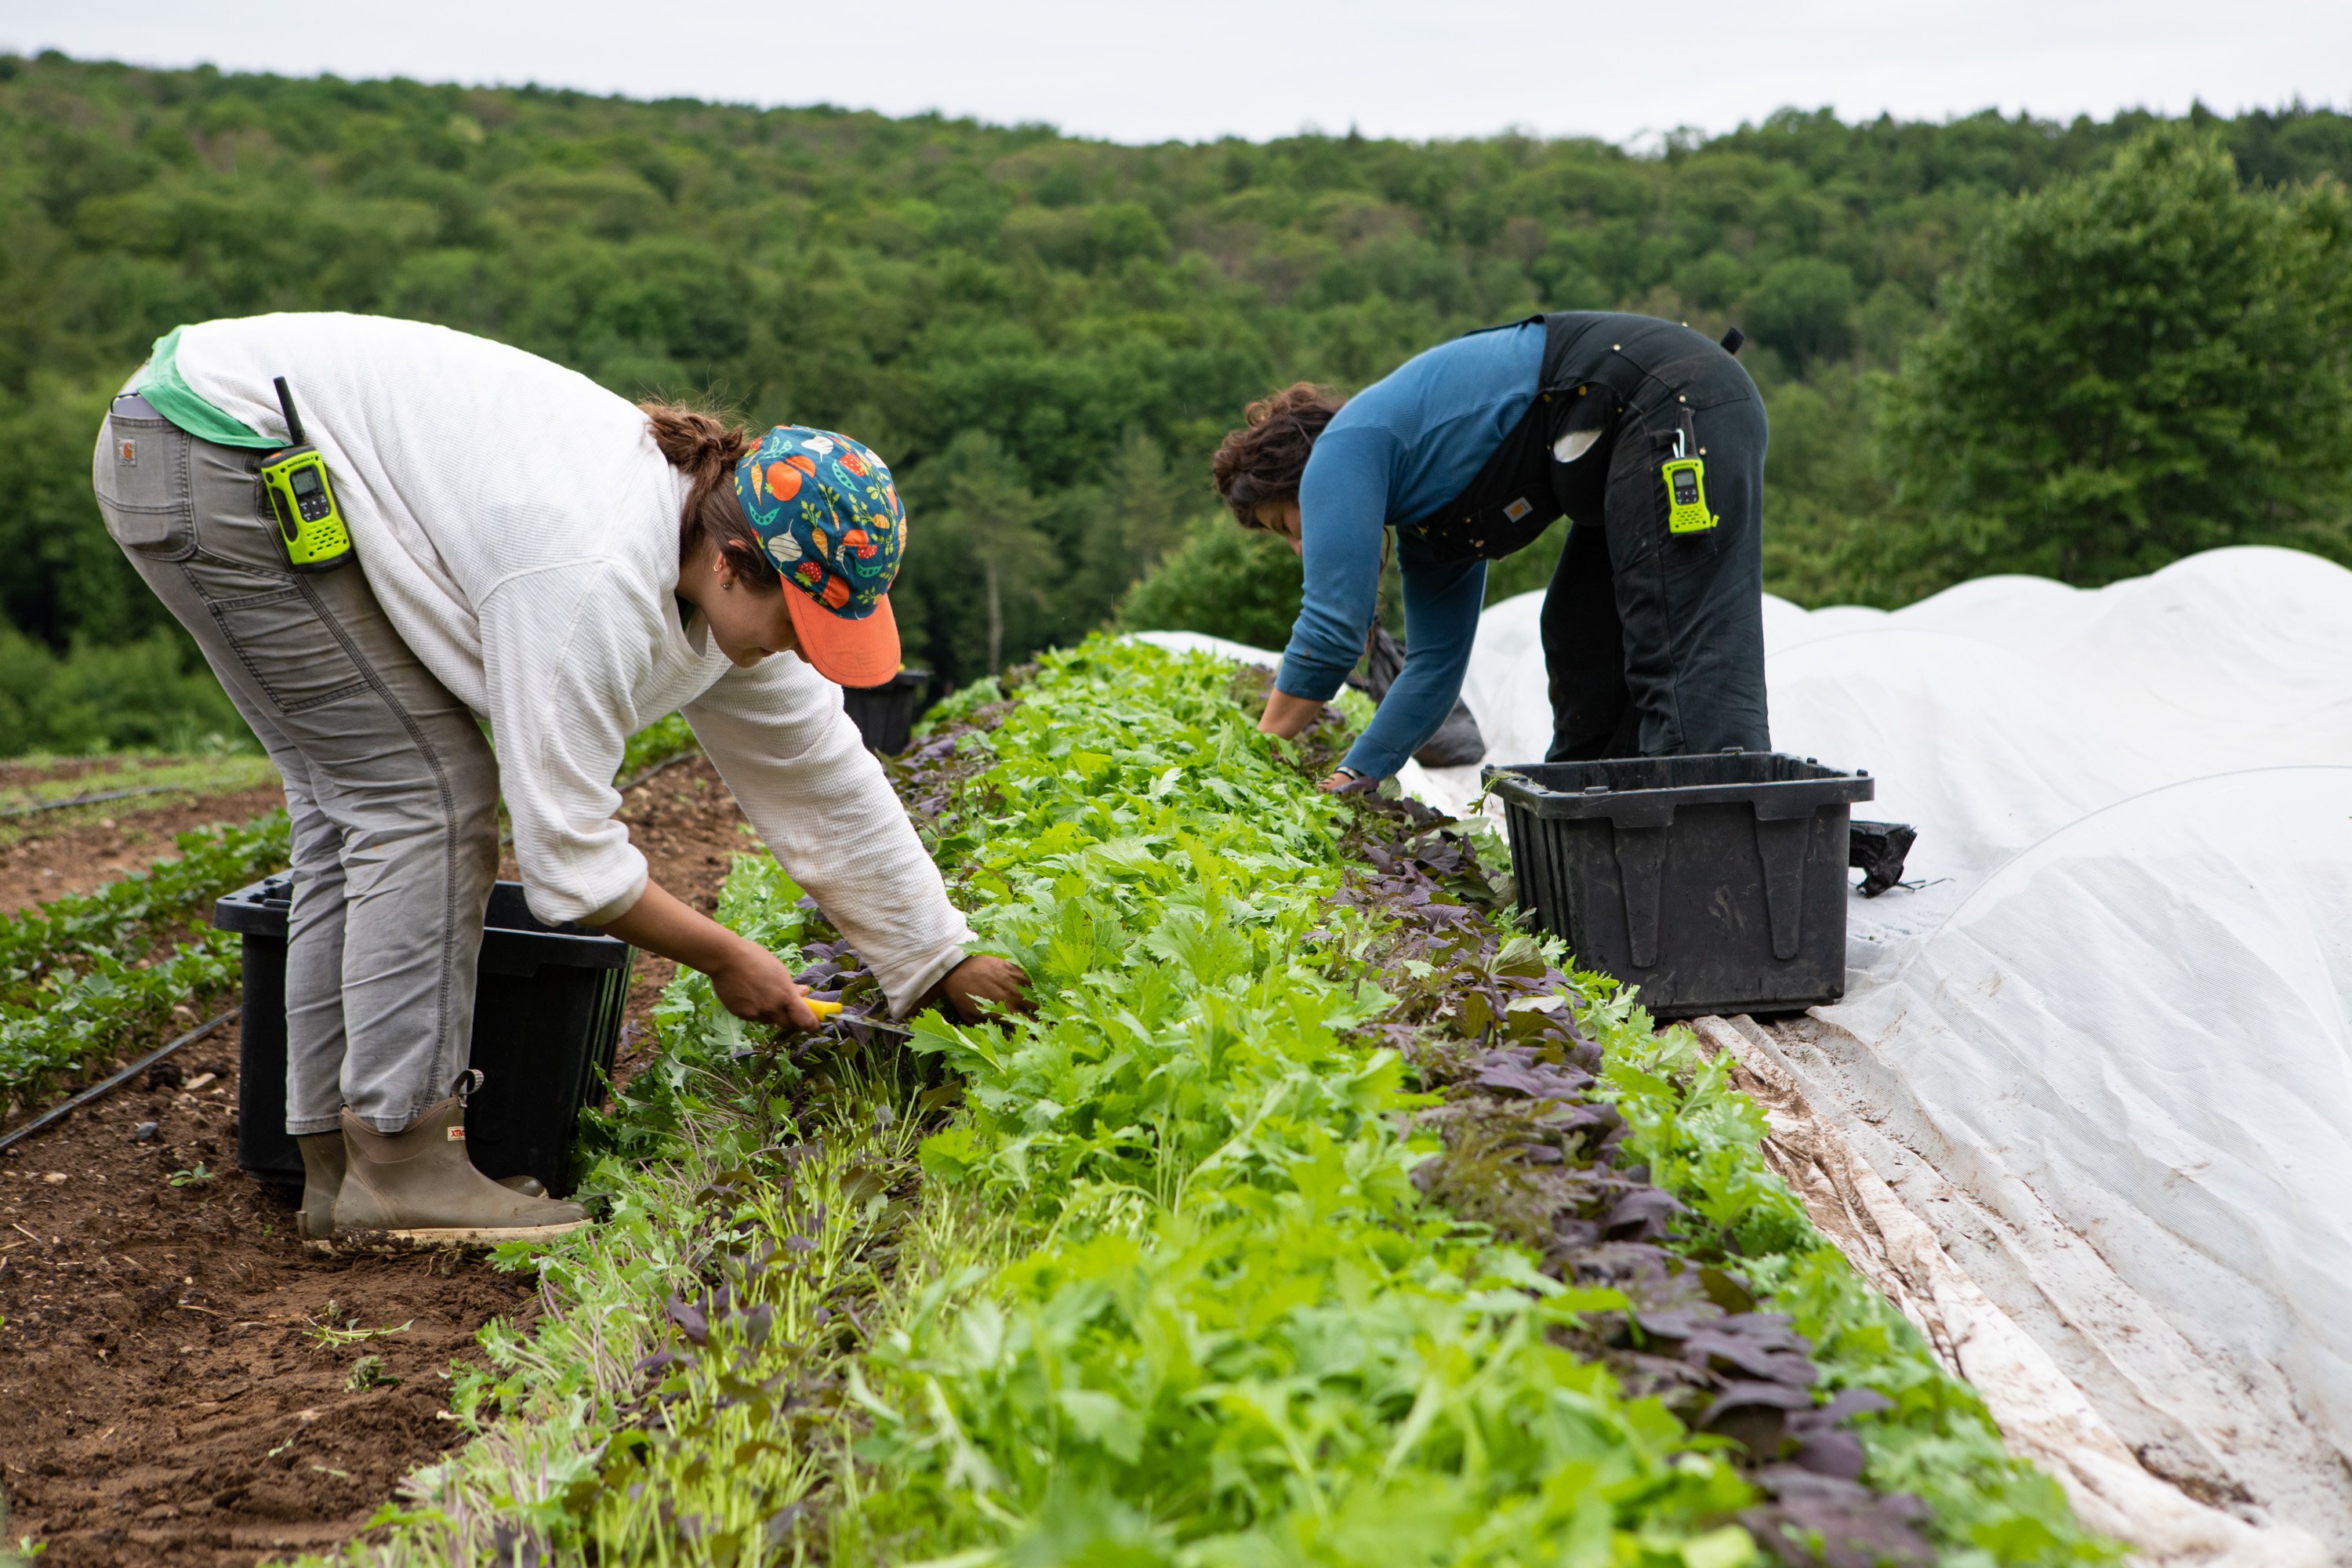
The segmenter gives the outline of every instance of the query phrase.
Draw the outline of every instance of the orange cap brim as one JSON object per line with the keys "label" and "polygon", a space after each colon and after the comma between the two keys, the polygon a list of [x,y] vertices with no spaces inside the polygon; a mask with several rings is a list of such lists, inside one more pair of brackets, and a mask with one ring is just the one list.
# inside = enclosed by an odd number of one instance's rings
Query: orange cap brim
{"label": "orange cap brim", "polygon": [[800,645],[800,655],[828,680],[848,689],[881,686],[898,673],[902,658],[899,637],[887,595],[878,600],[874,610],[862,619],[851,620],[833,615],[789,584],[783,591]]}

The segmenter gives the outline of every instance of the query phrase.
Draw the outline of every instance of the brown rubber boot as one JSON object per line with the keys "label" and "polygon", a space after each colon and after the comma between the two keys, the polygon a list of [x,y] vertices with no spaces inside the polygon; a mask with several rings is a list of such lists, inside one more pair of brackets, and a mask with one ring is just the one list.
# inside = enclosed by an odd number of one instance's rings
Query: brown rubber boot
{"label": "brown rubber boot", "polygon": [[471,1164],[464,1142],[464,1099],[455,1095],[433,1106],[401,1134],[379,1134],[345,1110],[341,1115],[346,1153],[346,1174],[334,1210],[334,1236],[342,1242],[368,1237],[430,1245],[480,1244],[553,1238],[586,1225],[585,1210],[577,1205],[522,1194],[483,1175]]}
{"label": "brown rubber boot", "polygon": [[[296,1136],[306,1173],[302,1202],[297,1215],[297,1236],[313,1250],[329,1251],[334,1230],[334,1209],[345,1176],[347,1162],[344,1136],[341,1130],[325,1133]],[[544,1197],[546,1188],[533,1177],[527,1174],[499,1178],[499,1185],[527,1197]]]}
{"label": "brown rubber boot", "polygon": [[297,1216],[297,1236],[306,1243],[325,1243],[332,1237],[334,1207],[345,1176],[346,1158],[343,1134],[340,1131],[296,1137],[303,1163],[305,1176],[302,1203]]}

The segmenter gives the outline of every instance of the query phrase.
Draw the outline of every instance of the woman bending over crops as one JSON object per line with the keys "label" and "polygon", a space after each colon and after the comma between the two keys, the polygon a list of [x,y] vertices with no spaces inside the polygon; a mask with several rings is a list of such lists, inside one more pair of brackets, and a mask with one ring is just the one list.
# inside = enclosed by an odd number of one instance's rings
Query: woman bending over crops
{"label": "woman bending over crops", "polygon": [[[761,837],[872,965],[897,1015],[938,998],[968,1016],[1019,1000],[1026,979],[1005,961],[968,953],[973,937],[843,705],[840,685],[879,685],[900,667],[888,590],[905,544],[904,511],[886,466],[853,439],[799,426],[754,434],[677,407],[635,406],[578,374],[517,350],[435,326],[340,314],[286,314],[190,326],[171,333],[113,405],[95,456],[94,482],[107,527],[142,575],[189,631],[282,774],[293,826],[287,1123],[304,1156],[303,1236],[488,1242],[553,1235],[584,1223],[581,1206],[482,1177],[467,1161],[458,1081],[467,1069],[486,905],[497,870],[502,789],[528,901],[541,921],[581,922],[703,972],[737,1016],[806,1029],[817,1021],[782,962],[665,891],[619,821],[614,781],[631,733],[680,709]],[[327,478],[275,485],[290,432],[272,381],[284,376]],[[329,503],[356,552],[339,554]]]}
{"label": "woman bending over crops", "polygon": [[1541,622],[1555,729],[1547,761],[1769,748],[1760,612],[1760,487],[1768,426],[1755,385],[1725,346],[1673,322],[1631,315],[1565,311],[1483,331],[1426,352],[1343,405],[1304,383],[1252,405],[1213,459],[1215,483],[1243,526],[1286,535],[1305,562],[1305,598],[1260,730],[1288,738],[1306,728],[1366,651],[1389,529],[1395,530],[1409,650],[1401,674],[1328,787],[1391,775],[1438,730],[1459,695],[1483,602],[1486,563],[1530,545],[1563,513],[1572,523],[1546,598]]}

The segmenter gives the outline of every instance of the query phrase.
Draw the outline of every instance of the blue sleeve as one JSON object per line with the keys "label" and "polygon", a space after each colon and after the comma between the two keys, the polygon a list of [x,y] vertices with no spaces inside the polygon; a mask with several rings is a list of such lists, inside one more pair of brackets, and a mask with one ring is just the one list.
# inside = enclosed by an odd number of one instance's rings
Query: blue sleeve
{"label": "blue sleeve", "polygon": [[1483,607],[1487,563],[1475,559],[1470,562],[1406,564],[1402,571],[1407,655],[1403,668],[1370,724],[1349,752],[1344,764],[1369,778],[1384,778],[1393,773],[1440,728],[1459,697]]}
{"label": "blue sleeve", "polygon": [[1375,614],[1395,437],[1381,428],[1328,430],[1317,442],[1301,478],[1304,585],[1302,606],[1275,685],[1286,695],[1328,702],[1361,658]]}

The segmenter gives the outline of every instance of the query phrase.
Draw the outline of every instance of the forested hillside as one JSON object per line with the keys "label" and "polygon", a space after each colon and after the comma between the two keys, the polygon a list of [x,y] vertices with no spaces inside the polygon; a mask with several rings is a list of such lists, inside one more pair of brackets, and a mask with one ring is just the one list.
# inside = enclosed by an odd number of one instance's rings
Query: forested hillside
{"label": "forested hillside", "polygon": [[[1874,454],[1874,383],[1937,318],[1943,283],[2011,196],[2107,164],[2146,120],[1849,124],[1796,110],[1715,139],[1676,138],[1653,152],[1512,135],[1426,145],[1337,136],[1131,148],[940,118],[599,99],[577,93],[142,70],[51,57],[0,59],[0,610],[39,647],[135,642],[163,619],[105,539],[88,495],[88,456],[107,397],[174,323],[263,310],[331,309],[408,315],[499,338],[577,367],[624,395],[714,393],[761,423],[793,420],[852,432],[891,461],[909,495],[912,548],[896,600],[912,658],[968,679],[990,658],[982,563],[999,574],[1003,660],[1101,624],[1130,584],[1213,509],[1203,458],[1247,398],[1301,376],[1357,388],[1446,335],[1547,308],[1627,308],[1746,331],[1773,424],[1768,522],[1769,585],[1807,603],[1890,595],[1845,544],[1894,519],[1894,476]],[[2352,120],[2303,109],[2212,122],[2250,187],[2352,174]],[[0,661],[30,671],[46,656],[18,638]]]}

